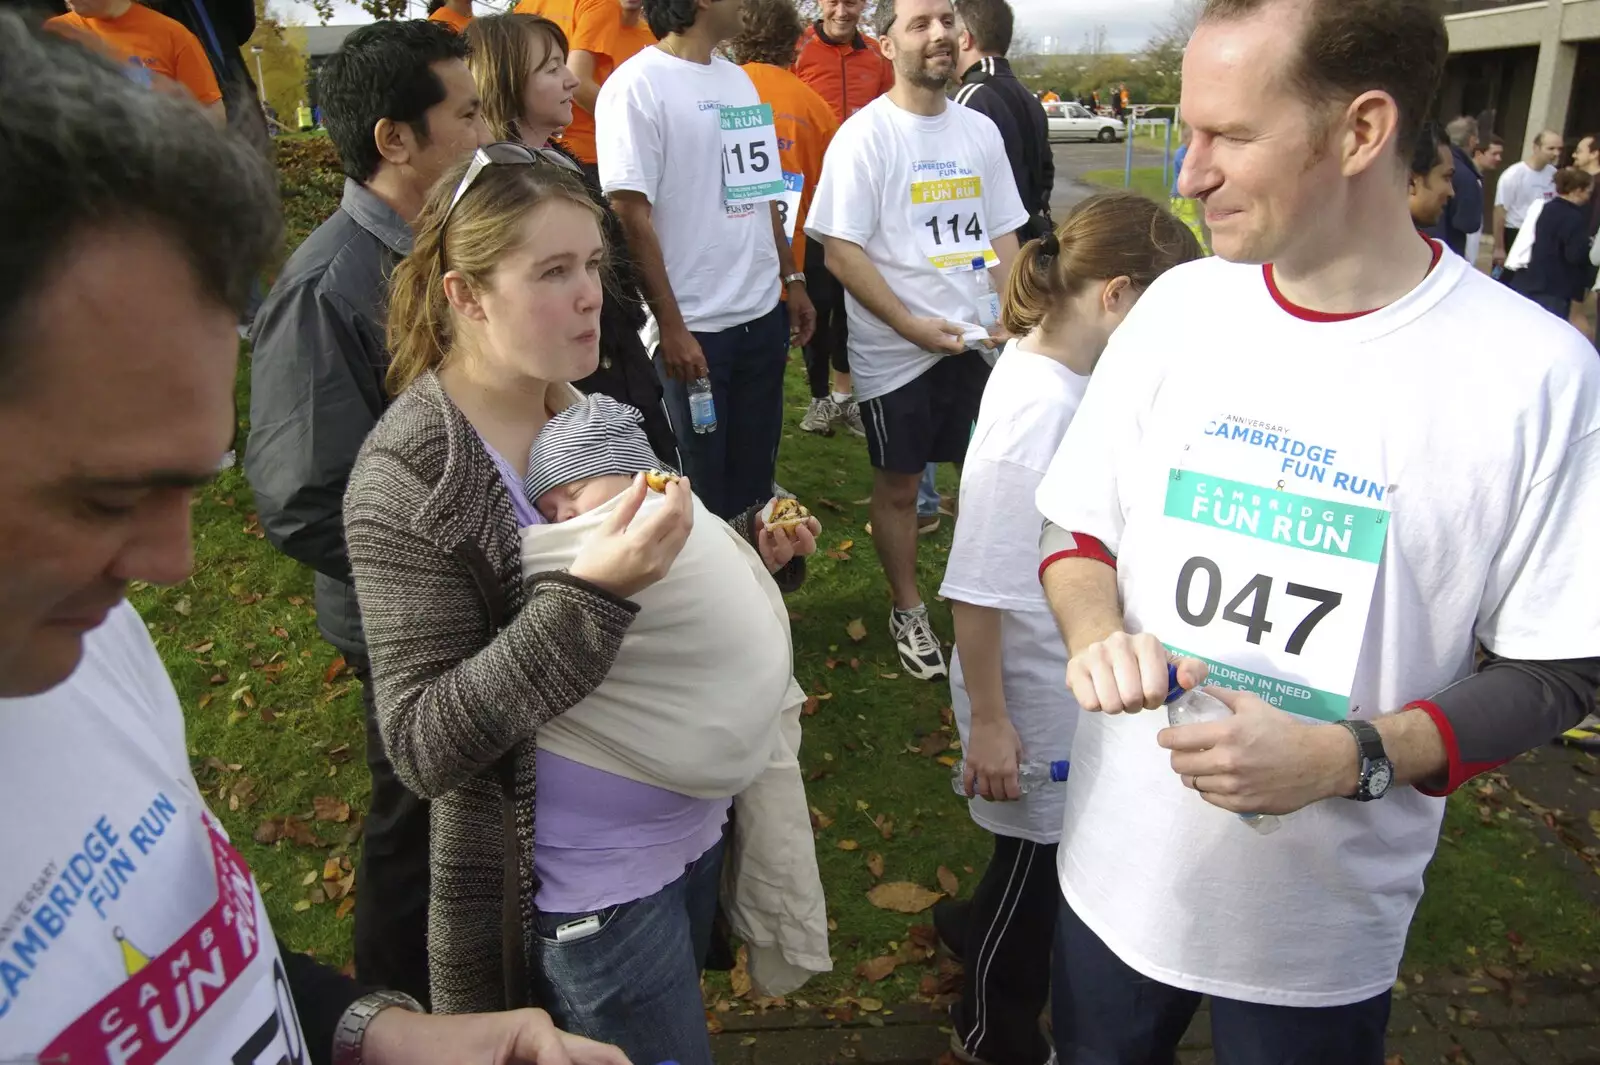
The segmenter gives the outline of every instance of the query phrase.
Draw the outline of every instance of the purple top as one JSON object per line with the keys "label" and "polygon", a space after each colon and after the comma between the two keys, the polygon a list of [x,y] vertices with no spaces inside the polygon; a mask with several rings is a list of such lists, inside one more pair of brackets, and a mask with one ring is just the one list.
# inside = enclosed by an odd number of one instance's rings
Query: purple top
{"label": "purple top", "polygon": [[[535,755],[540,797],[535,807],[535,873],[539,882],[535,907],[546,913],[581,914],[645,898],[677,880],[687,866],[713,847],[720,837],[732,799],[697,799],[625,778],[541,750]],[[511,465],[480,435],[480,441],[495,464],[508,490],[520,529],[546,523],[526,495],[521,479]]]}

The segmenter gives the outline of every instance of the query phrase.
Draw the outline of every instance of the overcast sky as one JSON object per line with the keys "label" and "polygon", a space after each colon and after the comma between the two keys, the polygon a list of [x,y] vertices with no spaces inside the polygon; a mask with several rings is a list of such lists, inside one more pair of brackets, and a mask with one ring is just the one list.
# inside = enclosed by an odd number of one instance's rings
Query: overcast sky
{"label": "overcast sky", "polygon": [[[1116,51],[1136,51],[1171,9],[1171,0],[1012,0],[1020,26],[1042,44],[1047,36],[1052,38],[1050,52],[1073,52],[1081,49],[1085,36],[1097,25],[1106,26],[1109,49]],[[269,0],[272,9],[293,11],[296,21],[304,25],[317,25],[316,16],[310,4],[293,0]],[[335,23],[365,22],[370,20],[355,3],[335,3]],[[425,0],[415,0],[418,11],[425,10]]]}

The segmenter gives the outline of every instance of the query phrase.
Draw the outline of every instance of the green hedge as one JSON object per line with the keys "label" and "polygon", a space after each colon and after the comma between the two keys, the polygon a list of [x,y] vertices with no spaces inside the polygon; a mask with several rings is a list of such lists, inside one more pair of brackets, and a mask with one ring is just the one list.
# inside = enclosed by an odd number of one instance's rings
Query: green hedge
{"label": "green hedge", "polygon": [[280,138],[275,143],[277,164],[280,176],[280,190],[286,221],[286,249],[292,252],[319,225],[337,209],[341,199],[344,180],[337,153],[327,136]]}

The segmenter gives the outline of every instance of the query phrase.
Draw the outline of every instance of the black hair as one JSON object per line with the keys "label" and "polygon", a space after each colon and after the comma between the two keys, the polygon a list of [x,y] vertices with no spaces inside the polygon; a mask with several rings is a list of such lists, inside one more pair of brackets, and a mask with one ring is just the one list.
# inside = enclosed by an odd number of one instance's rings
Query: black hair
{"label": "black hair", "polygon": [[1448,146],[1448,141],[1442,129],[1435,122],[1429,121],[1422,125],[1410,159],[1410,173],[1420,177],[1425,177],[1440,164],[1440,149]]}
{"label": "black hair", "polygon": [[659,39],[673,33],[683,33],[694,26],[698,13],[698,0],[643,0],[643,12],[651,32]]}
{"label": "black hair", "polygon": [[382,118],[407,124],[425,141],[428,136],[426,112],[445,99],[446,90],[432,66],[436,62],[467,59],[468,45],[466,39],[444,23],[423,20],[378,21],[354,30],[317,72],[317,91],[324,125],[339,154],[345,175],[358,182],[370,181],[382,161],[374,139],[375,126]]}
{"label": "black hair", "polygon": [[0,119],[0,279],[0,377],[15,372],[21,324],[41,288],[52,281],[74,248],[117,226],[146,226],[166,236],[188,261],[200,291],[218,305],[242,313],[254,283],[280,249],[283,233],[274,175],[267,161],[243,139],[215,129],[192,100],[154,93],[130,80],[115,64],[56,34],[34,27],[12,10],[0,11]]}

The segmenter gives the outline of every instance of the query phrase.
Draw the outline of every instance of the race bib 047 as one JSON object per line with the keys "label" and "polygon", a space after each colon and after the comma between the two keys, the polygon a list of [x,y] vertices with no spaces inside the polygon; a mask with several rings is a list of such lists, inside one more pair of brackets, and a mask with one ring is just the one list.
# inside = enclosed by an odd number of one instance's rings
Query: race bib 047
{"label": "race bib 047", "polygon": [[1330,721],[1349,717],[1351,692],[1389,528],[1386,484],[1362,458],[1347,466],[1340,447],[1308,443],[1289,429],[1224,417],[1210,421],[1168,474],[1150,560],[1162,588],[1152,588],[1141,609],[1142,624],[1177,653],[1206,660],[1211,668],[1210,684],[1253,692],[1277,707],[1310,719]]}

